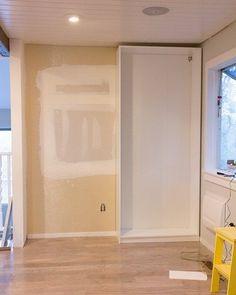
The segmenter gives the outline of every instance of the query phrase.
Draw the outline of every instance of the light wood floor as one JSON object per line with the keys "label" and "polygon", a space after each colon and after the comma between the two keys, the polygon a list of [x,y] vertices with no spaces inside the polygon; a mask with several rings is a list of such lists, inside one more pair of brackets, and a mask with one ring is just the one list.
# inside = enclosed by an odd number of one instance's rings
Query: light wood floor
{"label": "light wood floor", "polygon": [[[210,253],[197,242],[175,243],[157,243],[125,244],[119,245],[114,238],[71,238],[69,239],[34,240],[29,241],[24,249],[18,249],[11,253],[7,252],[0,252],[0,295],[7,295],[92,295],[119,295],[123,294],[144,295],[156,294],[163,295],[169,294],[182,295],[196,294],[201,295],[209,294],[211,272],[203,263],[182,259],[187,258],[209,257]],[[209,277],[207,281],[169,280],[169,270],[207,271]],[[222,283],[222,290],[219,294],[226,294],[225,283]]]}

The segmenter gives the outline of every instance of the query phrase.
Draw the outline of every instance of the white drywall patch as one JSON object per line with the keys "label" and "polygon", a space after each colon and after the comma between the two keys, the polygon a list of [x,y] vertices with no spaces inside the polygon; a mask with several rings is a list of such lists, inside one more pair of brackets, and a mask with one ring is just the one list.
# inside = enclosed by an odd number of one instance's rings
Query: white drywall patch
{"label": "white drywall patch", "polygon": [[169,271],[169,278],[171,279],[188,280],[195,280],[206,281],[207,279],[207,274],[203,272],[187,271]]}
{"label": "white drywall patch", "polygon": [[64,65],[62,66],[48,68],[39,72],[37,76],[37,86],[40,91],[40,103],[41,107],[40,118],[40,146],[41,169],[44,176],[56,179],[61,178],[75,178],[83,176],[100,175],[108,175],[115,174],[115,84],[115,66],[111,65],[99,65],[95,66],[77,65]]}

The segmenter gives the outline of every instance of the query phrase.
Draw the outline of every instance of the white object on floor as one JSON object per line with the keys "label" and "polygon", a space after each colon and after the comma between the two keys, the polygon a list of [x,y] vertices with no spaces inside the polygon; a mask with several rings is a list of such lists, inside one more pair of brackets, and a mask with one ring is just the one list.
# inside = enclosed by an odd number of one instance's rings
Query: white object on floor
{"label": "white object on floor", "polygon": [[193,280],[206,281],[207,279],[207,274],[203,272],[187,271],[171,271],[170,269],[169,274],[169,278],[172,279],[189,280]]}

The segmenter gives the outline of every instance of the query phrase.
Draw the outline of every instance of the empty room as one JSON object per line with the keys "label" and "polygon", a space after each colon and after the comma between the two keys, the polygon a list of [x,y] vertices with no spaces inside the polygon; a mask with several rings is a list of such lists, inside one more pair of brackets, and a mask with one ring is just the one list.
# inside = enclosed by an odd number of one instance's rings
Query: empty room
{"label": "empty room", "polygon": [[0,295],[164,295],[215,294],[236,295],[236,0],[41,0],[0,0]]}

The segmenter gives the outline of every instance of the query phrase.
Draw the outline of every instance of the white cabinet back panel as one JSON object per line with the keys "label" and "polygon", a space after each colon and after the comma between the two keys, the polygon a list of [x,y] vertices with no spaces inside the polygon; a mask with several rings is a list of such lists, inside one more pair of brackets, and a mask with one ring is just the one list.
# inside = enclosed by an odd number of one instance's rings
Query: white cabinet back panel
{"label": "white cabinet back panel", "polygon": [[[145,47],[143,53],[127,47],[120,47],[121,104],[120,117],[121,125],[120,168],[121,178],[120,215],[121,237],[168,236],[198,236],[199,212],[200,126],[200,83],[198,96],[193,93],[193,78],[197,78],[194,69],[194,60],[189,60],[189,50],[176,48],[178,53],[157,48],[155,53],[153,47],[149,53]],[[192,49],[198,53],[199,69],[199,80],[200,78],[200,50]],[[199,155],[193,155],[198,151]]]}

